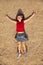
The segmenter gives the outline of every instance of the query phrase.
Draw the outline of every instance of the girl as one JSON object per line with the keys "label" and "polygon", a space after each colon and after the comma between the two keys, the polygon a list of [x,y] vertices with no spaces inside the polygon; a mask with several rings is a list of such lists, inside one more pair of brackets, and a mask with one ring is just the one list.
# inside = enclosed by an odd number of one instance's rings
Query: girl
{"label": "girl", "polygon": [[30,20],[35,14],[34,10],[31,15],[26,18],[25,17],[21,9],[19,9],[16,16],[16,19],[11,18],[10,16],[6,15],[9,19],[11,19],[13,23],[16,23],[16,32],[15,39],[17,40],[18,48],[18,55],[16,56],[20,57],[21,55],[22,50],[21,52],[21,45],[23,49],[23,51],[25,56],[27,56],[26,50],[26,46],[25,41],[29,40],[28,39],[28,35],[27,37],[25,30],[24,25],[28,20],[29,22],[29,18]]}

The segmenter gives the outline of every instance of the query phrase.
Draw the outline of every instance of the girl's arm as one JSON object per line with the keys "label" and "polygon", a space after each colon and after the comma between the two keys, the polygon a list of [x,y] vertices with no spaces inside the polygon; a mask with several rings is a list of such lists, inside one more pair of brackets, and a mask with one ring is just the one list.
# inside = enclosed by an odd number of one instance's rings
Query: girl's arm
{"label": "girl's arm", "polygon": [[9,19],[13,21],[13,23],[16,23],[16,20],[7,15],[6,15]]}
{"label": "girl's arm", "polygon": [[33,11],[31,15],[26,18],[25,18],[24,22],[26,22],[30,20],[35,14],[36,12]]}

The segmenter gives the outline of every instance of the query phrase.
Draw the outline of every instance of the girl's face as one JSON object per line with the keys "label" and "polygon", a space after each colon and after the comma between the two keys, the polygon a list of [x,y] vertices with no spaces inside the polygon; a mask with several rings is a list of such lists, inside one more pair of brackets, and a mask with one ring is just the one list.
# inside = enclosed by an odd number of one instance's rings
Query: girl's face
{"label": "girl's face", "polygon": [[17,16],[17,19],[20,23],[22,19],[22,16]]}

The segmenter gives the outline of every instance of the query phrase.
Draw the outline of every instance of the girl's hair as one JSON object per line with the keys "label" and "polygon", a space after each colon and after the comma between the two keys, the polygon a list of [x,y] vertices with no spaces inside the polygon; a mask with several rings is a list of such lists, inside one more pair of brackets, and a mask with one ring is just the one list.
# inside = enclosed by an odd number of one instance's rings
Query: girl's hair
{"label": "girl's hair", "polygon": [[16,19],[18,22],[17,18],[18,16],[22,16],[22,20],[26,19],[25,18],[23,11],[20,9],[19,9],[16,16]]}

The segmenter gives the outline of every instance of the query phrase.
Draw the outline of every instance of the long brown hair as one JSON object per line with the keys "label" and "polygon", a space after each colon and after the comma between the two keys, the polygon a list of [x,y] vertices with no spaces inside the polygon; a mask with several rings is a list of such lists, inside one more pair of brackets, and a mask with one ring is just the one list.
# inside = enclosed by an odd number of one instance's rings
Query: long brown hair
{"label": "long brown hair", "polygon": [[18,22],[17,18],[18,16],[22,16],[22,20],[26,19],[25,18],[24,14],[22,10],[23,9],[19,9],[16,16],[16,19]]}

